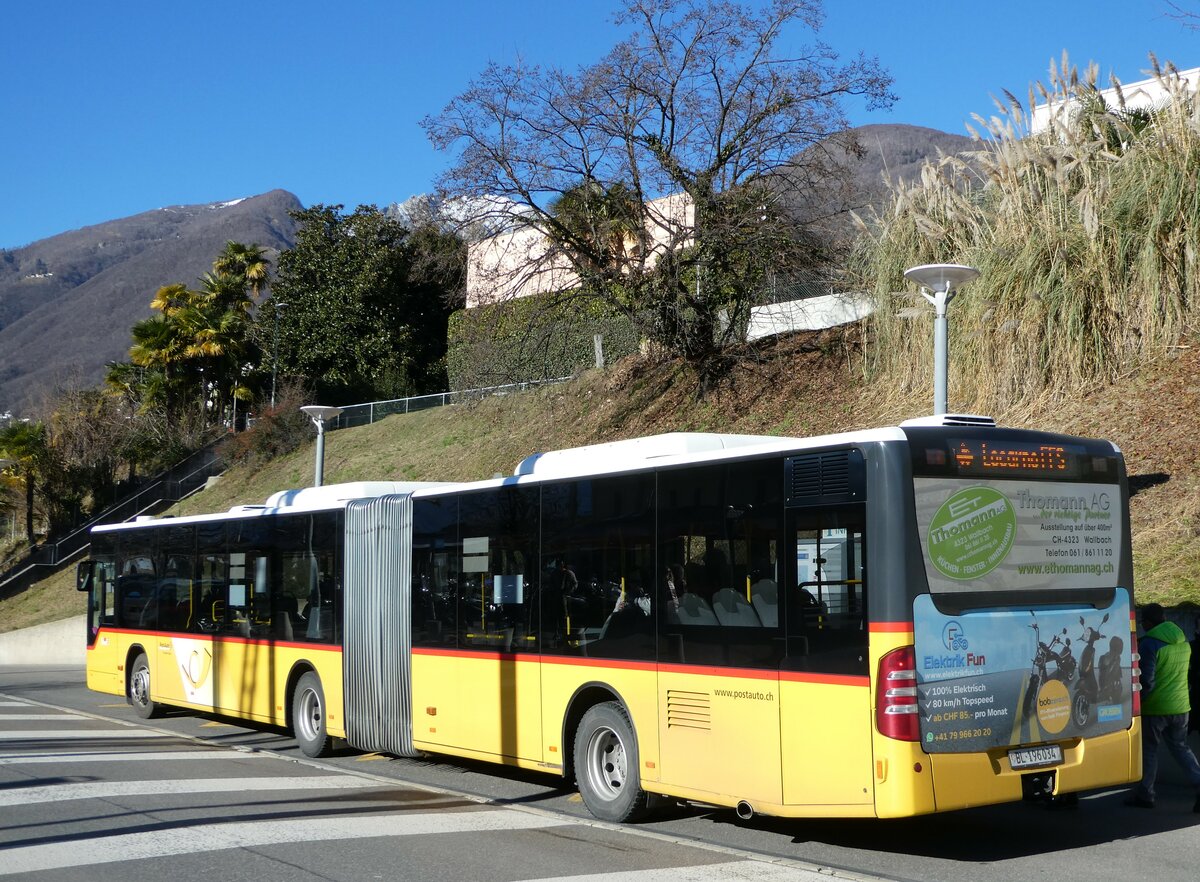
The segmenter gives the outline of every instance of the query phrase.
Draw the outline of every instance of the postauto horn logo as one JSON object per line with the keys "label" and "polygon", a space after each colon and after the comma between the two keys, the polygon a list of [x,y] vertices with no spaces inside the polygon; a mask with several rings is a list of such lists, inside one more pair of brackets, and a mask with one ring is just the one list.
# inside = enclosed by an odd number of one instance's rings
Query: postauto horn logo
{"label": "postauto horn logo", "polygon": [[930,559],[939,572],[954,580],[966,580],[979,578],[994,569],[1005,559],[1012,547],[1016,536],[1016,513],[1011,503],[1004,494],[990,487],[978,486],[958,491],[945,501],[931,520],[927,537],[927,545]]}

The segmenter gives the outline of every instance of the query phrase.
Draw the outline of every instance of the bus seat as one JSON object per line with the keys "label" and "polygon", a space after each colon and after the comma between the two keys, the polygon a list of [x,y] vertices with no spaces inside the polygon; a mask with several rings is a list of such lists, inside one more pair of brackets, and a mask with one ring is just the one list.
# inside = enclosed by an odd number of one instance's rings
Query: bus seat
{"label": "bus seat", "polygon": [[772,580],[763,579],[751,586],[751,602],[763,625],[767,627],[778,627],[778,588],[776,583]]}
{"label": "bus seat", "polygon": [[724,626],[749,627],[760,627],[761,623],[759,617],[750,602],[742,594],[726,587],[716,592],[713,598],[713,610],[719,623]]}
{"label": "bus seat", "polygon": [[680,596],[678,608],[674,611],[675,623],[686,625],[718,625],[719,622],[711,607],[707,601],[699,595],[693,592],[686,592]]}
{"label": "bus seat", "polygon": [[272,619],[274,636],[283,639],[290,640],[294,638],[293,619],[297,617],[297,610],[298,606],[296,598],[289,596],[275,597],[272,607]]}

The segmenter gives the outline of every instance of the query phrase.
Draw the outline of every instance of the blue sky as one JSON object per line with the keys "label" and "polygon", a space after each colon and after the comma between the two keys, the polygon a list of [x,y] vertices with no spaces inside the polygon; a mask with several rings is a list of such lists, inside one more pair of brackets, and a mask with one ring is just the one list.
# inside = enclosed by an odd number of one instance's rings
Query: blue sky
{"label": "blue sky", "polygon": [[[281,188],[295,193],[303,203],[387,204],[427,190],[448,159],[430,146],[417,123],[438,110],[490,61],[526,60],[571,68],[596,60],[618,37],[610,19],[616,0],[441,0],[343,0],[333,3],[310,0],[206,0],[198,3],[74,0],[18,0],[5,6],[0,78],[7,103],[0,120],[0,247],[16,247],[60,232],[168,205],[222,201]],[[1007,89],[1022,99],[1065,49],[1081,65],[1092,59],[1125,82],[1142,78],[1150,51],[1184,69],[1200,65],[1200,36],[1171,18],[1168,0],[1097,0],[1077,2],[926,0],[920,4],[881,0],[826,0],[826,24],[820,36],[843,55],[876,54],[893,75],[899,100],[888,113],[851,106],[852,123],[910,123],[962,134],[972,113],[992,114],[992,97]],[[1200,10],[1200,0],[1176,0],[1182,7]]]}

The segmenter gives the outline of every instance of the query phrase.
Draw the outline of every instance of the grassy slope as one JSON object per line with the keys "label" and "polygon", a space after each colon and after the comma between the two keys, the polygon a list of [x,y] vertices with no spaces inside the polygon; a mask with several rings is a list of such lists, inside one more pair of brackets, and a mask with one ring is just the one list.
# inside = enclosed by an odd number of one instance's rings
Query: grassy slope
{"label": "grassy slope", "polygon": [[[391,417],[373,425],[330,433],[326,445],[326,481],[385,480],[470,480],[508,473],[529,453],[667,431],[721,431],[785,435],[812,435],[888,424],[929,412],[931,395],[926,391],[903,393],[863,384],[855,356],[842,343],[841,331],[795,336],[739,364],[730,381],[704,401],[695,401],[693,380],[686,368],[629,360],[604,373],[591,372],[567,384],[465,405]],[[1132,500],[1138,600],[1200,601],[1200,450],[1194,439],[1200,438],[1200,352],[1182,347],[1175,356],[1069,402],[1049,400],[996,416],[1002,424],[1063,431],[1113,439],[1127,455],[1130,474],[1152,483]],[[275,490],[309,484],[314,453],[310,445],[255,472],[234,468],[215,486],[178,505],[174,514],[220,511],[239,503],[260,503]],[[51,579],[0,605],[0,631],[76,613],[80,605],[69,574]]]}

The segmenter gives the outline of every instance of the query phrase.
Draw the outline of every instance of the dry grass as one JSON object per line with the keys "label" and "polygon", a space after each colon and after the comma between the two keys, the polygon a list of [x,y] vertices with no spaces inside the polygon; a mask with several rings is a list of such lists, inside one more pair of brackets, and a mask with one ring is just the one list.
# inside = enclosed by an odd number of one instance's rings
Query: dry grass
{"label": "dry grass", "polygon": [[86,598],[75,590],[75,575],[73,567],[68,567],[37,584],[29,590],[0,602],[0,633],[86,614]]}

